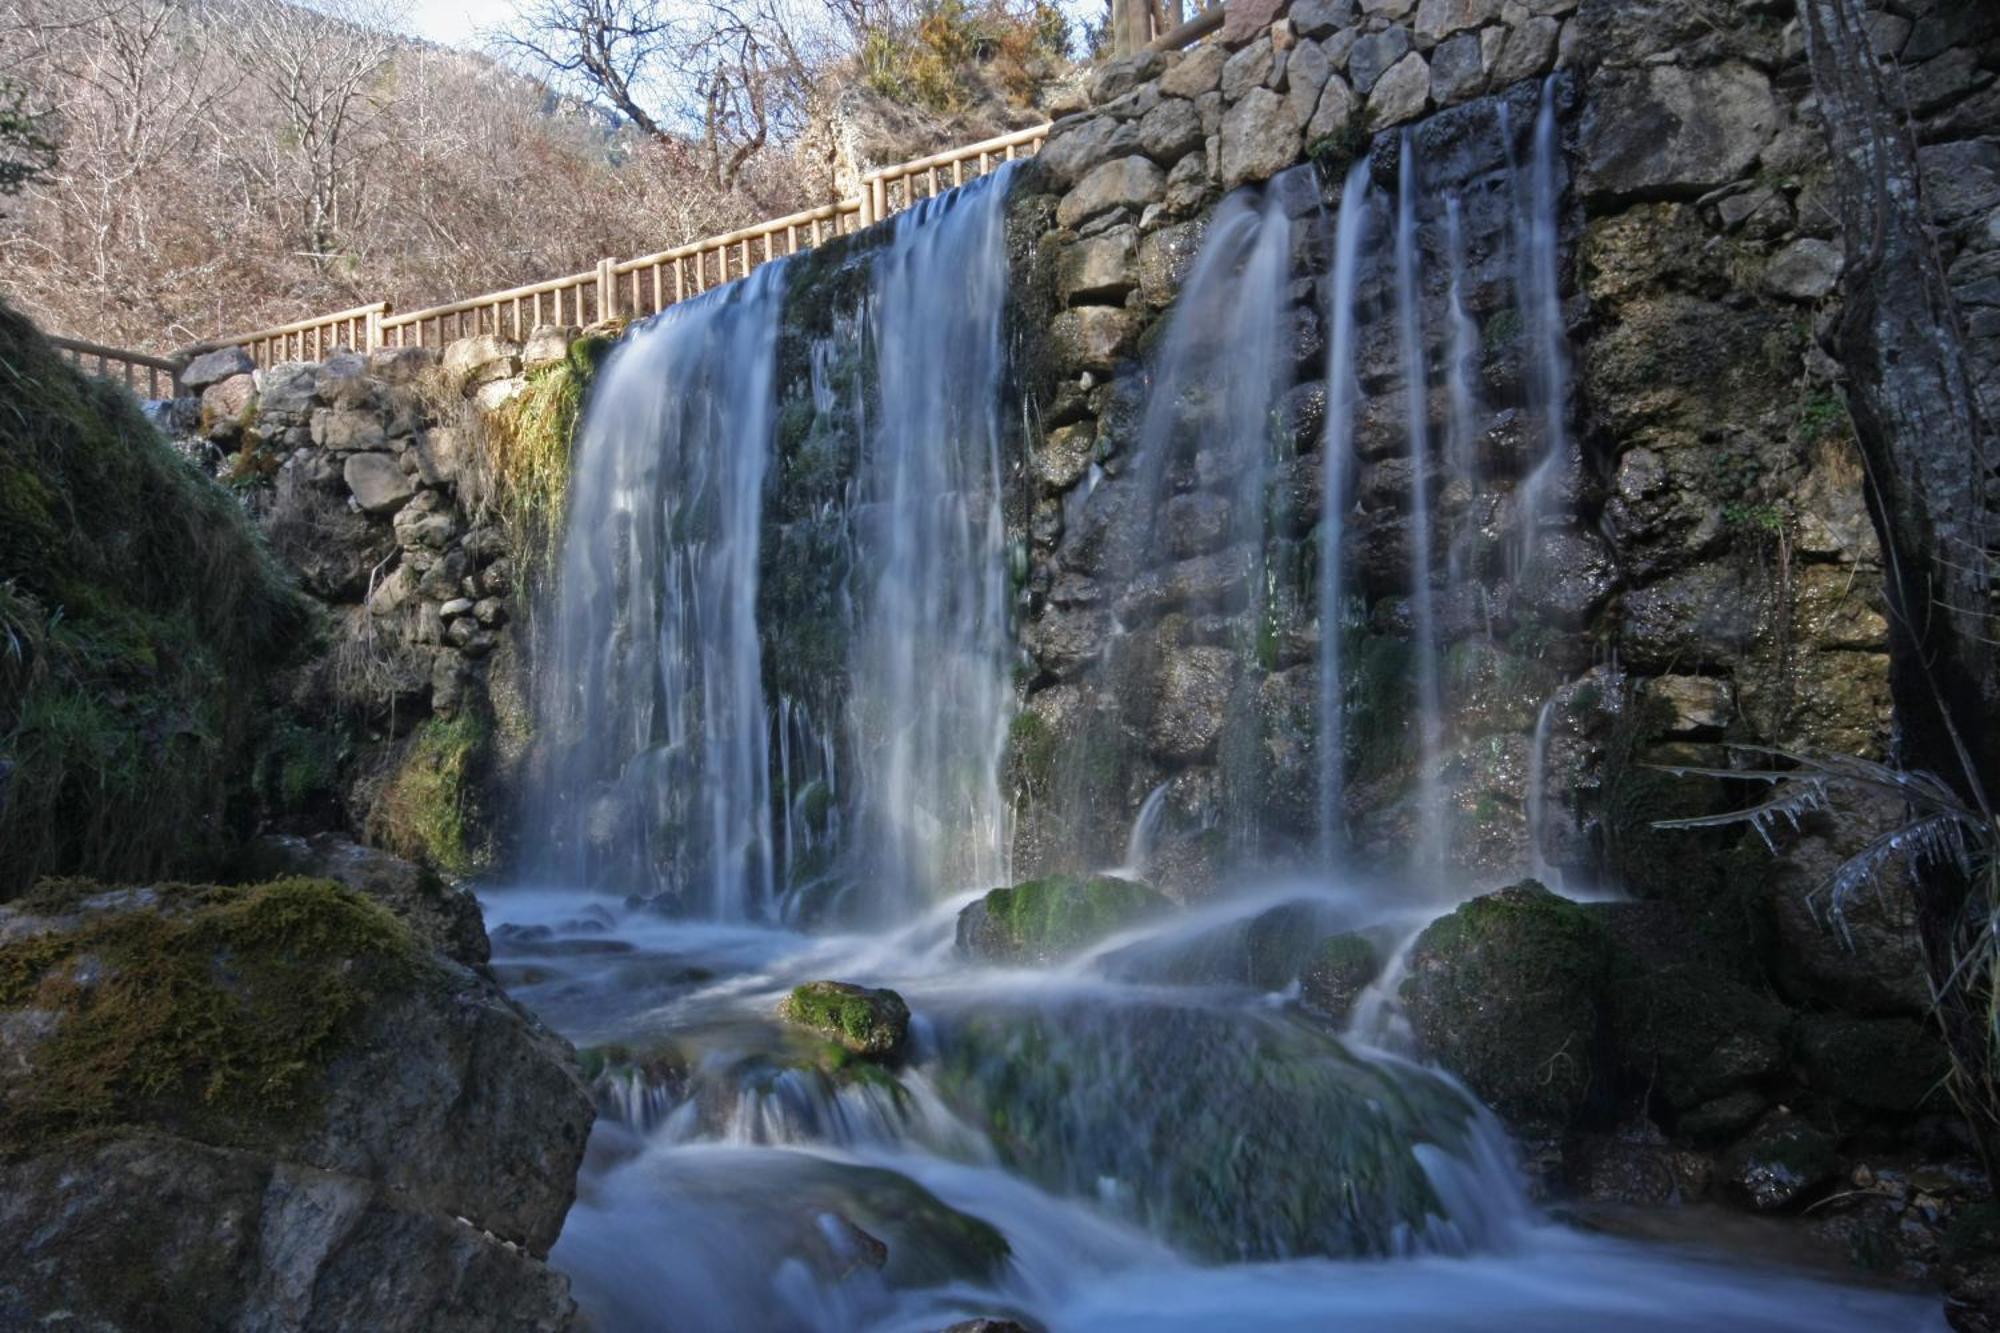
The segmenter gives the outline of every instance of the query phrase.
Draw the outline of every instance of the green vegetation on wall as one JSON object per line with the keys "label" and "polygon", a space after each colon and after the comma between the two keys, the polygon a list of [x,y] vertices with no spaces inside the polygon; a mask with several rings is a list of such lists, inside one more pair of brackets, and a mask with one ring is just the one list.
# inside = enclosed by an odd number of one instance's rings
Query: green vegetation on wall
{"label": "green vegetation on wall", "polygon": [[77,373],[20,315],[0,305],[0,848],[0,898],[16,893],[44,874],[66,873],[127,880],[201,870],[223,853],[229,838],[232,776],[244,772],[262,722],[264,683],[308,638],[309,612],[235,499],[169,448],[124,389]]}
{"label": "green vegetation on wall", "polygon": [[490,483],[490,502],[496,509],[511,550],[521,553],[532,575],[541,576],[551,571],[562,536],[572,449],[587,390],[612,341],[589,335],[572,343],[565,360],[530,373],[525,389],[486,421],[483,459]]}
{"label": "green vegetation on wall", "polygon": [[480,772],[487,755],[489,727],[485,718],[469,708],[449,719],[433,717],[415,732],[367,815],[368,837],[402,856],[418,860],[450,875],[463,876],[482,868],[489,860],[490,840],[478,798]]}

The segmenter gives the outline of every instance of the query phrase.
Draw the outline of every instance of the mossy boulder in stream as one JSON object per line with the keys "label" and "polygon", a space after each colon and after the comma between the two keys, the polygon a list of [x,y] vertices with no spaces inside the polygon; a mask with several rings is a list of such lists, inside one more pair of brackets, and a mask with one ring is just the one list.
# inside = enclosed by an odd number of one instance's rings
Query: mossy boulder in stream
{"label": "mossy boulder in stream", "polygon": [[910,1012],[902,997],[893,990],[868,988],[838,981],[822,980],[798,985],[780,1005],[780,1016],[819,1035],[853,1053],[873,1057],[889,1057],[900,1050],[907,1036]]}
{"label": "mossy boulder in stream", "polygon": [[935,1015],[943,1054],[937,1081],[951,1104],[987,1129],[1006,1162],[1049,1189],[1108,1202],[1190,1252],[1217,1260],[1390,1253],[1426,1229],[1441,1206],[1422,1163],[1421,1144],[1455,1154],[1466,1145],[1476,1111],[1459,1092],[1421,1070],[1363,1060],[1319,1029],[1271,1010],[1148,1001],[1111,1004],[1094,995],[1029,1004],[998,1000]]}
{"label": "mossy boulder in stream", "polygon": [[1362,993],[1382,971],[1381,953],[1365,936],[1352,932],[1344,932],[1323,938],[1312,950],[1300,978],[1300,999],[1305,1008],[1336,1022],[1345,1022]]}
{"label": "mossy boulder in stream", "polygon": [[992,891],[962,911],[957,924],[957,947],[962,954],[995,961],[1042,961],[1072,953],[1111,934],[1168,909],[1168,900],[1142,883],[1110,876],[1080,877],[1055,875]]}
{"label": "mossy boulder in stream", "polygon": [[1412,948],[1400,992],[1423,1051],[1460,1078],[1513,1125],[1530,1133],[1554,1133],[1567,1125],[1601,1084],[1599,1011],[1608,969],[1608,942],[1601,926],[1585,908],[1555,895],[1536,882],[1527,881],[1467,903],[1427,928]]}

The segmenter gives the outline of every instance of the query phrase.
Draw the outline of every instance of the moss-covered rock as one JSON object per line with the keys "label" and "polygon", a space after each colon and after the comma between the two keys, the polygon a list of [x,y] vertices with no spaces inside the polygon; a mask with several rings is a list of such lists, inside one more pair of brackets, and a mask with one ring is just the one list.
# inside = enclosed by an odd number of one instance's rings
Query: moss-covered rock
{"label": "moss-covered rock", "polygon": [[1529,880],[1475,900],[1428,926],[1412,949],[1401,993],[1422,1048],[1517,1127],[1548,1133],[1570,1124],[1602,1082],[1599,1011],[1608,969],[1608,942],[1601,926],[1588,911]]}
{"label": "moss-covered rock", "polygon": [[108,892],[87,881],[44,881],[7,920],[11,940],[0,948],[0,1007],[40,1018],[16,1027],[29,1035],[9,1042],[7,1066],[15,1073],[0,1113],[0,1150],[18,1153],[75,1133],[142,1124],[213,1141],[246,1146],[318,1119],[319,1075],[357,1031],[360,1015],[369,1005],[422,984],[421,955],[407,926],[381,905],[326,880],[291,879],[246,889],[174,885]]}
{"label": "moss-covered rock", "polygon": [[1461,1148],[1473,1109],[1455,1089],[1419,1071],[1360,1060],[1324,1031],[1274,1011],[1080,1000],[1034,1006],[982,1000],[974,1011],[936,1014],[943,1054],[937,1081],[953,1106],[985,1127],[1008,1163],[1050,1189],[1110,1202],[1191,1252],[1217,1260],[1387,1253],[1440,1209],[1416,1150],[1423,1143],[1451,1152]]}
{"label": "moss-covered rock", "polygon": [[125,390],[73,370],[23,318],[0,305],[0,848],[0,900],[19,892],[42,875],[72,873],[119,879],[213,871],[236,830],[232,797],[251,769],[266,682],[309,637],[309,612],[231,494],[168,447]]}
{"label": "moss-covered rock", "polygon": [[1168,909],[1166,898],[1139,882],[1107,876],[1085,878],[1055,875],[992,891],[963,910],[957,924],[957,946],[962,953],[990,960],[1045,960],[1076,951],[1112,933]]}
{"label": "moss-covered rock", "polygon": [[1381,974],[1382,959],[1374,944],[1363,936],[1352,932],[1344,932],[1323,938],[1314,946],[1301,974],[1300,1000],[1307,1009],[1336,1022],[1346,1021],[1361,993]]}
{"label": "moss-covered rock", "polygon": [[798,985],[781,1004],[780,1016],[856,1054],[874,1057],[892,1056],[900,1050],[907,1037],[910,1013],[900,994],[892,990],[867,988],[837,981],[823,980]]}

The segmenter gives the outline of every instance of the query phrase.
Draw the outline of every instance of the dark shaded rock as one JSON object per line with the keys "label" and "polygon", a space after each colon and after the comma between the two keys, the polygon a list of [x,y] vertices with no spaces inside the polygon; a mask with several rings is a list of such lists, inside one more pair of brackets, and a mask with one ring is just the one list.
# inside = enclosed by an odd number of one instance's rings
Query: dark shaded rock
{"label": "dark shaded rock", "polygon": [[1934,1029],[1912,1018],[1855,1019],[1837,1015],[1814,1015],[1801,1020],[1798,1038],[1799,1059],[1810,1085],[1816,1090],[1866,1110],[1908,1114],[1920,1109],[1947,1110],[1949,1101],[1944,1085],[1950,1070],[1949,1058]]}
{"label": "dark shaded rock", "polygon": [[1784,1210],[1807,1201],[1812,1193],[1835,1179],[1840,1164],[1831,1139],[1797,1116],[1781,1111],[1770,1116],[1726,1152],[1717,1164],[1717,1179],[1727,1196],[1759,1212]]}
{"label": "dark shaded rock", "polygon": [[1777,983],[1790,997],[1864,1015],[1924,1015],[1929,1009],[1929,987],[1907,868],[1894,858],[1880,868],[1876,880],[1852,896],[1839,923],[1832,918],[1826,888],[1842,864],[1874,839],[1900,826],[1908,816],[1901,804],[1885,793],[1863,793],[1843,784],[1830,787],[1827,796],[1832,808],[1805,815],[1796,834],[1775,833],[1782,852],[1763,880],[1777,939],[1773,955]]}
{"label": "dark shaded rock", "polygon": [[167,1136],[147,1135],[47,1152],[0,1167],[0,1244],[13,1259],[0,1276],[0,1326],[28,1329],[53,1318],[61,1326],[165,1331],[220,1328],[367,1329],[395,1333],[476,1333],[501,1327],[526,1333],[563,1333],[575,1316],[566,1279],[523,1251],[452,1217],[421,1209],[381,1184]]}
{"label": "dark shaded rock", "polygon": [[1401,995],[1423,1051],[1460,1077],[1512,1124],[1540,1131],[1560,1129],[1581,1110],[1601,1075],[1598,1009],[1608,970],[1608,943],[1602,928],[1589,912],[1529,880],[1475,900],[1429,926],[1412,948]]}
{"label": "dark shaded rock", "polygon": [[1652,1091],[1676,1111],[1690,1109],[1784,1070],[1788,1013],[1782,1006],[1722,971],[1675,907],[1667,903],[1596,904],[1589,909],[1604,925],[1612,946],[1607,1000],[1611,1047],[1630,1088]]}
{"label": "dark shaded rock", "polygon": [[210,387],[240,375],[254,374],[256,367],[255,363],[246,350],[238,345],[204,353],[191,359],[180,373],[179,382],[184,392],[198,394]]}
{"label": "dark shaded rock", "polygon": [[1314,947],[1300,976],[1300,999],[1304,1007],[1335,1022],[1346,1022],[1359,996],[1381,973],[1380,951],[1362,935],[1347,932],[1326,937]]}
{"label": "dark shaded rock", "polygon": [[958,951],[981,959],[1039,961],[1071,953],[1114,932],[1136,924],[1167,909],[1167,900],[1144,884],[1104,875],[1085,879],[1059,875],[992,890],[961,912],[955,931]]}
{"label": "dark shaded rock", "polygon": [[874,1057],[891,1057],[901,1049],[907,1037],[910,1011],[900,995],[892,990],[867,988],[837,981],[823,980],[798,985],[780,1006],[780,1015],[788,1021],[840,1045],[855,1054]]}

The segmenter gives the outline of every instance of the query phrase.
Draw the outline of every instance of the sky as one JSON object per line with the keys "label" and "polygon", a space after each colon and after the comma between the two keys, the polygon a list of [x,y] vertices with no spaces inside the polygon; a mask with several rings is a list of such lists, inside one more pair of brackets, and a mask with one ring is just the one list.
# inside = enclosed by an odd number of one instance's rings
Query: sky
{"label": "sky", "polygon": [[476,45],[479,28],[495,26],[512,11],[504,3],[467,3],[463,0],[413,0],[406,25],[418,35],[443,45],[455,46]]}

